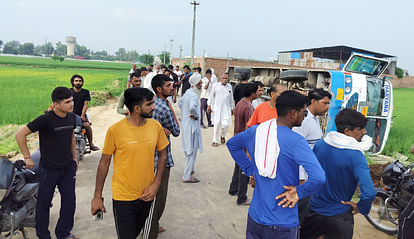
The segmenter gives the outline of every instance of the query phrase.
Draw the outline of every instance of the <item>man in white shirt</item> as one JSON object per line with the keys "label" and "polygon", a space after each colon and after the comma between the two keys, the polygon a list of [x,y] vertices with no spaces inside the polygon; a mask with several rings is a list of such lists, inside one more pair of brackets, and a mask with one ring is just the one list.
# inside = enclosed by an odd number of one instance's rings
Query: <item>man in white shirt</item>
{"label": "man in white shirt", "polygon": [[[303,121],[301,127],[293,127],[292,130],[302,135],[307,141],[312,150],[315,143],[321,139],[322,139],[323,135],[319,120],[317,116],[322,116],[326,114],[329,109],[330,99],[331,101],[332,96],[329,92],[319,88],[312,90],[308,93],[309,104],[307,108],[307,115]],[[300,225],[303,221],[309,206],[309,198],[305,198],[300,200],[298,205]],[[299,169],[299,178],[301,183],[303,183],[308,179],[307,174],[303,167],[300,164]]]}
{"label": "man in white shirt", "polygon": [[228,126],[231,126],[234,106],[234,103],[232,87],[228,82],[228,78],[226,74],[222,74],[219,82],[214,84],[209,97],[208,102],[208,106],[207,111],[214,114],[213,115],[214,133],[212,147],[218,147],[219,139],[218,140],[220,127],[221,127],[220,140],[221,144],[224,144],[226,142],[225,137],[227,133]]}
{"label": "man in white shirt", "polygon": [[201,110],[201,119],[200,124],[202,128],[207,128],[204,124],[203,120],[204,116],[204,112],[205,112],[207,119],[208,123],[208,127],[212,127],[213,126],[211,120],[211,113],[207,113],[207,102],[213,86],[217,81],[212,79],[212,72],[211,70],[207,70],[205,76],[202,80],[202,84],[200,100]]}

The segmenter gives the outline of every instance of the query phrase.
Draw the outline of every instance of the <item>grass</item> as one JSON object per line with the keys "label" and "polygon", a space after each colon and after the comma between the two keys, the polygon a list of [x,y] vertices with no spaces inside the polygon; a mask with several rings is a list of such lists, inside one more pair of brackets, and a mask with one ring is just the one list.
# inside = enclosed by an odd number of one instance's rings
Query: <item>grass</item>
{"label": "grass", "polygon": [[[79,74],[83,76],[85,80],[84,88],[94,91],[103,91],[108,92],[113,95],[119,95],[126,83],[128,71],[93,69],[55,68],[57,69],[44,68],[26,67],[19,65],[0,65],[0,88],[2,92],[0,96],[0,125],[13,124],[24,124],[30,121],[45,110],[51,102],[50,95],[53,89],[58,86],[62,86],[71,87],[70,83],[70,79],[73,74]],[[93,99],[91,103],[93,106],[97,100]],[[115,81],[120,82],[114,87]]]}
{"label": "grass", "polygon": [[385,147],[382,153],[389,156],[394,156],[398,153],[402,154],[409,157],[410,161],[414,162],[414,156],[409,152],[412,144],[414,144],[414,128],[412,123],[414,110],[414,89],[404,88],[394,88],[393,92],[394,94],[393,101],[394,109],[393,114],[394,118],[387,142]]}
{"label": "grass", "polygon": [[120,70],[127,70],[129,71],[131,67],[130,63],[111,62],[91,61],[80,60],[76,60],[69,58],[65,58],[65,60],[61,62],[49,58],[35,57],[24,57],[4,56],[0,56],[0,64],[15,65],[21,65],[26,67],[49,68],[76,68],[97,69]]}

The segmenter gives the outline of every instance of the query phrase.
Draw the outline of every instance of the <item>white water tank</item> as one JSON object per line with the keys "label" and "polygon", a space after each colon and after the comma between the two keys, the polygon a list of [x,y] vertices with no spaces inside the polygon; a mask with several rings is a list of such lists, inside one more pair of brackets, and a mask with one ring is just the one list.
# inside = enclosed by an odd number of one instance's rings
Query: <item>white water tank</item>
{"label": "white water tank", "polygon": [[76,41],[76,37],[70,36],[69,35],[66,39],[67,45],[67,56],[74,56]]}

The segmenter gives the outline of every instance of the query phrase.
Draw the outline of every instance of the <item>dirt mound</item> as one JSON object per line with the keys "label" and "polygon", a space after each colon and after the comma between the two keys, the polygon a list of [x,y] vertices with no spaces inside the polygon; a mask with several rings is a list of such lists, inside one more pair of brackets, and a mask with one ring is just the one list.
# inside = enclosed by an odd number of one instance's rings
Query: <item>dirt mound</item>
{"label": "dirt mound", "polygon": [[383,188],[384,186],[383,182],[382,181],[381,175],[382,175],[384,168],[389,164],[370,164],[369,166],[370,170],[370,174],[373,181],[374,187],[379,188]]}

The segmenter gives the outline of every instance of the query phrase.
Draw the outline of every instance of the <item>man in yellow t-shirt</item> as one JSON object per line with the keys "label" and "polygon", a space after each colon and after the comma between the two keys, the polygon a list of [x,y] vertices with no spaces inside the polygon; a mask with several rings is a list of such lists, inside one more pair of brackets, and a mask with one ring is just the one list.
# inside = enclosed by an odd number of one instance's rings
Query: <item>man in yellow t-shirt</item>
{"label": "man in yellow t-shirt", "polygon": [[[151,203],[155,196],[159,188],[167,159],[167,152],[166,148],[169,143],[162,127],[156,120],[151,119],[154,108],[153,92],[145,88],[130,88],[125,91],[125,104],[129,110],[130,114],[130,118],[125,118],[111,126],[107,132],[100,162],[97,171],[95,192],[94,197],[91,203],[91,212],[94,216],[99,210],[106,212],[102,198],[102,192],[112,156],[113,156],[113,171],[112,186],[113,208],[117,233],[120,239],[124,239],[136,238],[141,230],[149,213]],[[154,152],[158,151],[157,171],[154,177]]]}

